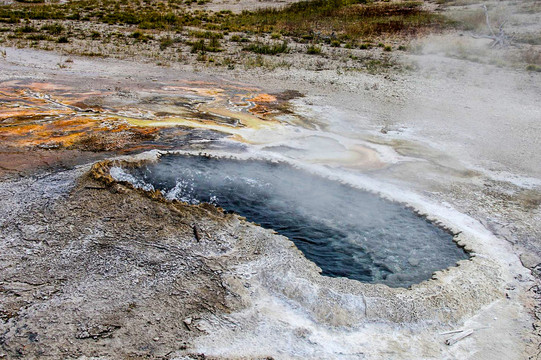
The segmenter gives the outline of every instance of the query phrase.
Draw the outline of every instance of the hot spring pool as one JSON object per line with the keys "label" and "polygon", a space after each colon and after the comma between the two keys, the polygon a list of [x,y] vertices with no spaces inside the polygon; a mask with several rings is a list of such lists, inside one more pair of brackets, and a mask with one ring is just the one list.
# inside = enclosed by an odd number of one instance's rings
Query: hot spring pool
{"label": "hot spring pool", "polygon": [[382,283],[395,287],[405,287],[429,279],[434,271],[453,266],[460,260],[468,258],[467,254],[453,242],[452,235],[434,225],[402,205],[386,200],[371,193],[297,169],[286,164],[252,160],[238,160],[180,155],[164,155],[158,162],[131,169],[111,168],[111,175],[118,180],[127,180],[139,187],[160,189],[168,199],[176,199],[194,204],[208,202],[229,210],[291,239],[307,258],[317,264],[322,270],[322,275],[334,277],[344,277],[370,283]]}

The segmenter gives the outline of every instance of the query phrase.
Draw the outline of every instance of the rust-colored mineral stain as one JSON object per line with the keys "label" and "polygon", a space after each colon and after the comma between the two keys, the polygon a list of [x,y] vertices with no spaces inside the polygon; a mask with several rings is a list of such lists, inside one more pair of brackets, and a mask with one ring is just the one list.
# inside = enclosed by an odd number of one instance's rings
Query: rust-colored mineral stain
{"label": "rust-colored mineral stain", "polygon": [[[255,129],[276,127],[280,124],[266,107],[274,101],[273,97],[261,94],[259,89],[238,84],[180,80],[172,84],[153,84],[143,88],[137,85],[123,89],[109,84],[102,85],[96,89],[89,89],[83,86],[49,82],[36,82],[24,80],[0,81],[0,151],[3,155],[0,162],[0,177],[7,172],[30,171],[35,168],[55,166],[55,164],[80,163],[89,158],[95,158],[101,152],[128,153],[153,149],[173,149],[184,143],[191,129],[205,129],[221,133],[243,142],[250,142]],[[123,101],[126,92],[130,94],[129,102]]]}
{"label": "rust-colored mineral stain", "polygon": [[254,114],[263,116],[267,116],[272,114],[272,110],[265,106],[260,104],[258,104],[249,109],[250,112]]}
{"label": "rust-colored mineral stain", "polygon": [[67,134],[58,134],[52,131],[50,132],[44,132],[40,134],[42,136],[39,138],[34,138],[29,144],[27,141],[26,145],[32,145],[36,146],[43,145],[49,145],[53,147],[58,147],[67,148],[75,144],[86,132],[78,132]]}
{"label": "rust-colored mineral stain", "polygon": [[92,119],[88,118],[74,116],[76,117],[60,117],[50,121],[44,122],[36,122],[22,125],[0,126],[0,134],[4,141],[3,145],[20,146],[33,146],[45,144],[53,144],[56,146],[69,147],[78,140],[78,138],[97,128],[99,123]]}
{"label": "rust-colored mineral stain", "polygon": [[28,125],[10,126],[0,126],[0,135],[3,139],[4,145],[11,140],[15,138],[26,136],[33,132],[38,130],[41,126],[37,124],[26,124]]}
{"label": "rust-colored mineral stain", "polygon": [[[181,81],[175,85],[166,85],[144,89],[127,89],[141,100],[127,105],[121,101],[108,103],[107,107],[101,105],[108,96],[116,94],[121,90],[81,90],[67,85],[42,82],[9,81],[0,83],[0,136],[3,147],[22,147],[45,146],[50,149],[80,147],[94,151],[127,149],[150,148],[161,132],[167,132],[166,141],[175,144],[175,137],[168,128],[183,128],[206,129],[223,133],[243,142],[249,142],[251,131],[263,128],[275,128],[281,124],[273,117],[279,112],[270,105],[278,101],[275,96],[259,92],[253,88],[227,84],[222,86],[217,83]],[[177,97],[181,103],[193,104],[189,106],[175,105]],[[163,104],[159,101],[147,101],[149,93],[153,100],[163,98]],[[184,133],[174,133],[180,138]],[[164,146],[163,142],[155,145]]]}
{"label": "rust-colored mineral stain", "polygon": [[263,103],[276,102],[277,100],[278,99],[274,96],[269,94],[261,93],[263,94],[259,94],[247,100],[250,101],[258,103]]}
{"label": "rust-colored mineral stain", "polygon": [[[3,82],[0,90],[4,98],[0,105],[0,135],[3,147],[22,147],[46,145],[53,147],[59,147],[68,148],[88,137],[88,134],[130,130],[131,126],[123,121],[117,121],[118,125],[98,113],[94,114],[82,113],[75,109],[68,106],[70,102],[83,104],[83,100],[95,92],[87,92],[79,94],[70,87],[51,83],[32,83],[24,85],[17,81]],[[69,102],[62,100],[66,97],[59,93],[71,91]],[[153,130],[149,129],[142,132],[147,133]]]}

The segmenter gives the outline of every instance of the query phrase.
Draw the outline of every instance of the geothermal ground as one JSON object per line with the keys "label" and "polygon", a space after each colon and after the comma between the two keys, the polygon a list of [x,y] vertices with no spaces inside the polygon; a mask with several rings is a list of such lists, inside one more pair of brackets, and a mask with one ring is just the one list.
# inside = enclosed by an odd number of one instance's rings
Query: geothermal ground
{"label": "geothermal ground", "polygon": [[[0,358],[165,359],[537,359],[540,353],[541,191],[541,72],[525,70],[509,59],[524,55],[525,48],[489,49],[485,40],[448,32],[419,38],[409,46],[418,50],[391,54],[400,70],[348,71],[337,53],[316,64],[310,54],[291,53],[283,56],[293,67],[203,67],[198,60],[164,66],[132,60],[89,58],[42,50],[4,47],[0,62]],[[167,154],[277,162],[402,204],[447,232],[471,256],[407,288],[326,276],[287,238],[209,204],[191,205],[112,175],[111,168],[132,169],[158,163]],[[510,26],[532,36],[539,32],[538,10],[519,12]],[[252,9],[255,3],[203,3],[208,8]],[[458,17],[474,4],[462,3],[444,10]],[[411,259],[412,267],[423,259]]]}

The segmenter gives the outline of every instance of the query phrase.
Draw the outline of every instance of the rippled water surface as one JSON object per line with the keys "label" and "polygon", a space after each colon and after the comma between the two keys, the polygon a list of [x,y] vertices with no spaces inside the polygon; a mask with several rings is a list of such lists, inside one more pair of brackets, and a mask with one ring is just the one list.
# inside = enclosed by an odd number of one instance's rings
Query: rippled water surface
{"label": "rippled water surface", "polygon": [[290,238],[307,257],[321,268],[324,276],[345,277],[365,282],[384,283],[390,286],[407,286],[429,279],[434,271],[455,265],[458,260],[467,258],[467,254],[453,242],[451,235],[418,216],[403,206],[383,199],[373,194],[317,176],[282,163],[276,164],[264,161],[248,161],[177,155],[166,155],[158,162],[134,169],[112,169],[113,177],[130,181],[141,187],[161,189],[167,197],[192,203],[209,202],[239,214],[250,220]]}

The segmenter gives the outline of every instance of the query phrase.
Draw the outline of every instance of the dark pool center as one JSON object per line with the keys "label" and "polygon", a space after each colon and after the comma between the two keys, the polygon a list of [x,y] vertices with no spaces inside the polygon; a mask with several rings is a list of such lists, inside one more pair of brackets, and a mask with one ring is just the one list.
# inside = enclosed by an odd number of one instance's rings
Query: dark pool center
{"label": "dark pool center", "polygon": [[452,235],[429,222],[404,206],[384,199],[374,194],[318,176],[283,163],[274,163],[258,160],[239,160],[182,155],[163,155],[159,161],[136,168],[125,169],[113,168],[110,173],[119,180],[127,180],[140,187],[160,189],[166,197],[191,203],[208,202],[241,215],[292,240],[305,256],[320,267],[324,276],[343,277],[371,283],[383,283],[393,287],[407,287],[431,278],[432,272],[456,265],[457,261],[468,258],[467,254],[453,242]]}

